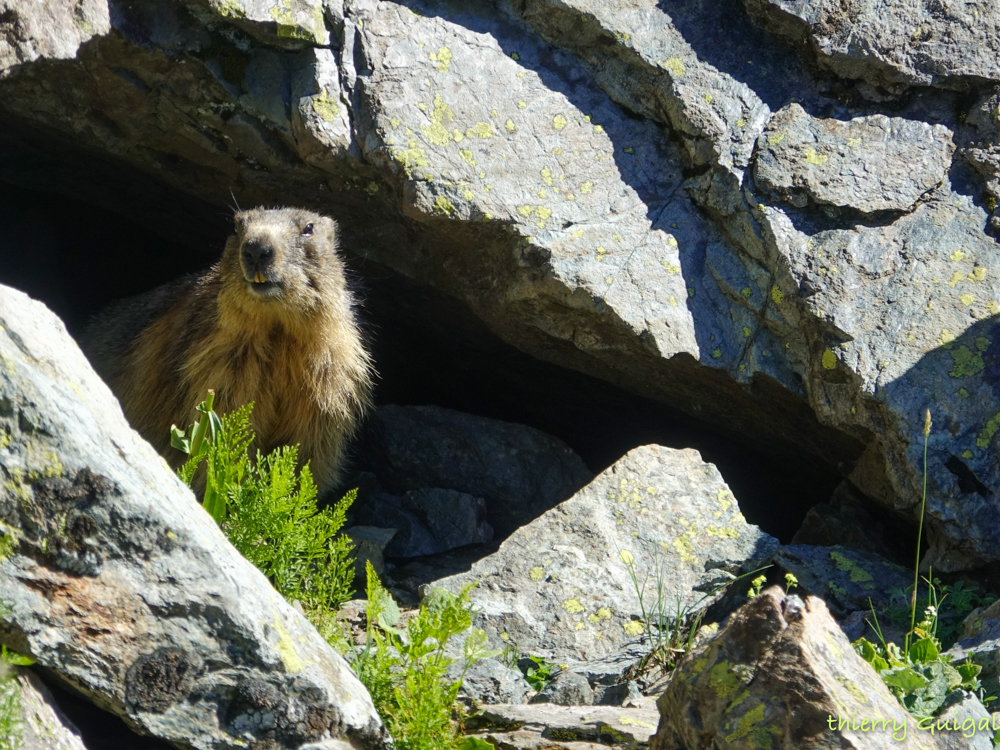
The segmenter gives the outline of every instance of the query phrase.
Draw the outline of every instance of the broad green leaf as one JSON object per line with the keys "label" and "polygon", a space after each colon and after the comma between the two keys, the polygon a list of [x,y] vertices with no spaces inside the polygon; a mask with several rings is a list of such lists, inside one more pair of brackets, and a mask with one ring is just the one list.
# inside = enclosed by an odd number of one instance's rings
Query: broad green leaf
{"label": "broad green leaf", "polygon": [[932,638],[921,638],[910,646],[909,655],[910,660],[915,663],[927,663],[935,661],[939,658],[940,653],[938,648]]}
{"label": "broad green leaf", "polygon": [[460,740],[456,750],[495,750],[495,746],[487,741],[478,738],[466,737]]}
{"label": "broad green leaf", "polygon": [[896,687],[907,693],[911,693],[925,687],[929,682],[929,680],[911,668],[906,667],[887,671],[882,674],[883,680],[889,687]]}

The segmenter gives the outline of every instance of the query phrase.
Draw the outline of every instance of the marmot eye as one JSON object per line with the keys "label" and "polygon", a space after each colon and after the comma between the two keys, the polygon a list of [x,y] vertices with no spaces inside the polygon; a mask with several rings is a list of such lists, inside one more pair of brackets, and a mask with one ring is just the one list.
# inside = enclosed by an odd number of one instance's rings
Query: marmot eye
{"label": "marmot eye", "polygon": [[313,235],[313,230],[314,228],[312,223],[310,223],[305,226],[301,232],[302,236],[309,237]]}

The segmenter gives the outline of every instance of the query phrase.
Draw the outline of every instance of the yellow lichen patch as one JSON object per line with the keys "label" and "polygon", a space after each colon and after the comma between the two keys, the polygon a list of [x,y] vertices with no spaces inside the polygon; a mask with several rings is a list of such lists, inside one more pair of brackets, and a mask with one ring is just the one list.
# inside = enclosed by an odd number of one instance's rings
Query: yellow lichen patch
{"label": "yellow lichen patch", "polygon": [[846,141],[848,147],[852,148],[857,145],[861,143],[861,138],[847,138]]}
{"label": "yellow lichen patch", "polygon": [[752,291],[750,287],[744,287],[741,291],[741,295],[745,298],[749,300],[752,295]]}
{"label": "yellow lichen patch", "polygon": [[530,580],[535,581],[539,581],[543,579],[545,575],[544,567],[540,566],[535,566],[530,569],[529,574]]}
{"label": "yellow lichen patch", "polygon": [[631,620],[628,622],[623,624],[623,630],[627,636],[634,637],[641,635],[644,631],[642,623],[636,620]]}
{"label": "yellow lichen patch", "polygon": [[491,125],[488,123],[480,121],[476,123],[475,127],[466,130],[466,137],[472,138],[474,137],[482,139],[492,138],[495,134]]}
{"label": "yellow lichen patch", "polygon": [[822,154],[818,154],[814,148],[808,147],[803,150],[803,158],[806,163],[817,165],[823,165],[828,161],[828,157]]}
{"label": "yellow lichen patch", "polygon": [[955,335],[947,329],[942,329],[941,334],[937,340],[938,345],[944,345],[950,343],[955,340]]}
{"label": "yellow lichen patch", "polygon": [[683,76],[686,71],[682,59],[679,57],[675,56],[661,62],[659,64],[662,68],[670,71],[674,76],[679,77]]}
{"label": "yellow lichen patch", "polygon": [[711,353],[711,357],[714,359],[720,359],[722,355],[721,349],[719,348],[715,348]]}
{"label": "yellow lichen patch", "polygon": [[961,458],[968,460],[973,458],[973,453],[969,450],[964,450],[961,454]]}
{"label": "yellow lichen patch", "polygon": [[986,270],[982,267],[976,266],[973,270],[967,277],[970,281],[977,282],[983,281],[986,277]]}
{"label": "yellow lichen patch", "polygon": [[524,101],[518,101],[517,104],[518,109],[525,109],[527,105]]}
{"label": "yellow lichen patch", "polygon": [[662,260],[661,263],[669,274],[674,275],[679,274],[681,269],[679,265],[675,265],[666,260]]}
{"label": "yellow lichen patch", "polygon": [[620,717],[618,721],[623,725],[640,727],[655,730],[657,725],[637,719],[627,715],[625,715]]}
{"label": "yellow lichen patch", "polygon": [[992,439],[1000,429],[1000,413],[997,413],[993,418],[988,421],[978,435],[976,441],[977,448],[986,449]]}
{"label": "yellow lichen patch", "polygon": [[335,121],[340,111],[339,103],[324,90],[316,96],[312,97],[311,102],[312,107],[319,117],[326,122],[331,123]]}
{"label": "yellow lichen patch", "polygon": [[771,291],[771,296],[773,301],[777,304],[781,304],[783,300],[783,294],[777,285],[773,285]]}
{"label": "yellow lichen patch", "polygon": [[965,279],[965,275],[960,271],[955,271],[952,277],[948,283],[948,287],[956,287],[957,283]]}
{"label": "yellow lichen patch", "polygon": [[574,230],[571,234],[571,236],[575,238],[579,238],[583,236],[584,234],[584,230],[582,229],[577,229],[579,230]]}
{"label": "yellow lichen patch", "polygon": [[461,156],[470,166],[475,167],[477,163],[471,150],[463,149],[459,151]]}
{"label": "yellow lichen patch", "polygon": [[425,150],[415,146],[415,141],[410,141],[410,147],[406,149],[398,149],[392,153],[394,157],[409,173],[414,167],[424,167],[428,166]]}
{"label": "yellow lichen patch", "polygon": [[552,214],[552,210],[543,206],[539,206],[536,210],[536,214],[539,219],[544,220],[549,218]]}
{"label": "yellow lichen patch", "polygon": [[634,557],[632,553],[628,550],[621,550],[619,553],[619,559],[627,566],[634,564]]}
{"label": "yellow lichen patch", "polygon": [[824,369],[831,370],[835,369],[838,361],[836,355],[830,348],[826,348],[822,356],[822,365]]}
{"label": "yellow lichen patch", "polygon": [[961,260],[967,256],[963,251],[959,250],[955,250],[949,257],[951,260],[956,262]]}
{"label": "yellow lichen patch", "polygon": [[604,130],[602,126],[598,124],[594,126],[594,131],[596,134],[600,134],[604,132]]}
{"label": "yellow lichen patch", "polygon": [[219,15],[223,17],[241,19],[245,17],[245,10],[237,0],[222,0],[212,5]]}
{"label": "yellow lichen patch", "polygon": [[677,537],[673,542],[673,546],[684,562],[692,563],[696,562],[696,558],[694,554],[695,550],[689,535],[693,536],[694,532],[690,531]]}
{"label": "yellow lichen patch", "polygon": [[975,298],[973,294],[966,293],[960,297],[961,302],[967,306],[971,306],[975,302]]}
{"label": "yellow lichen patch", "polygon": [[709,685],[720,698],[726,698],[734,694],[739,688],[740,683],[739,679],[730,669],[730,663],[725,660],[720,660],[710,669]]}
{"label": "yellow lichen patch", "polygon": [[530,217],[533,213],[536,207],[529,205],[523,205],[516,208],[519,214],[525,217]]}
{"label": "yellow lichen patch", "polygon": [[540,175],[542,180],[545,184],[550,186],[553,185],[553,174],[549,167],[545,165],[540,171]]}
{"label": "yellow lichen patch", "polygon": [[567,119],[561,114],[557,114],[553,119],[553,128],[558,131],[564,129],[567,124]]}
{"label": "yellow lichen patch", "polygon": [[399,119],[394,117],[390,119],[390,124],[391,128],[396,129],[398,128],[400,124],[400,120]]}
{"label": "yellow lichen patch", "polygon": [[508,132],[512,133],[516,131],[516,126],[512,119],[507,119],[505,123],[505,127]]}
{"label": "yellow lichen patch", "polygon": [[431,124],[422,126],[422,129],[430,142],[435,145],[444,146],[453,140],[453,136],[446,126],[454,120],[454,115],[451,109],[444,101],[440,95],[436,94],[434,100],[434,106],[430,114]]}
{"label": "yellow lichen patch", "polygon": [[470,190],[466,189],[463,193],[463,198],[468,201],[472,201],[474,198],[474,193]]}
{"label": "yellow lichen patch", "polygon": [[738,530],[731,526],[721,527],[709,524],[705,527],[705,531],[708,535],[719,538],[737,539],[740,536]]}
{"label": "yellow lichen patch", "polygon": [[581,185],[580,189],[583,194],[590,194],[592,190],[592,184],[589,180]]}
{"label": "yellow lichen patch", "polygon": [[452,59],[452,52],[447,46],[441,46],[436,53],[432,53],[428,56],[431,61],[436,63],[437,72],[445,73],[449,70]]}
{"label": "yellow lichen patch", "polygon": [[275,648],[279,656],[287,671],[291,674],[296,674],[302,671],[304,667],[304,663],[297,653],[293,641],[283,626],[277,614],[274,619],[274,627],[278,634],[278,641]]}
{"label": "yellow lichen patch", "polygon": [[450,200],[444,196],[438,196],[435,200],[434,207],[436,212],[448,215],[452,214],[455,210],[454,206]]}
{"label": "yellow lichen patch", "polygon": [[749,327],[745,326],[743,328],[742,326],[742,331],[745,338],[749,338],[752,332],[752,331]]}
{"label": "yellow lichen patch", "polygon": [[562,604],[563,608],[570,614],[575,614],[584,611],[584,608],[577,598],[573,598],[565,600]]}
{"label": "yellow lichen patch", "polygon": [[725,738],[727,743],[733,743],[752,733],[755,746],[766,749],[772,747],[772,742],[767,733],[780,734],[780,730],[775,727],[766,728],[759,725],[764,721],[765,708],[764,703],[759,703],[740,718],[735,730]]}

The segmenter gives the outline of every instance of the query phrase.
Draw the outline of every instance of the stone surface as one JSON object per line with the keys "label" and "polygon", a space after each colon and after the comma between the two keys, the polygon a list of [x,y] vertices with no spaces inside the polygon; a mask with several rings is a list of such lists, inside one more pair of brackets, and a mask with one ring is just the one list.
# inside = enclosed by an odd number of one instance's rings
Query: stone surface
{"label": "stone surface", "polygon": [[104,0],[0,0],[0,80],[9,75],[20,65],[42,59],[70,59],[76,57],[80,45],[96,36],[107,34],[111,28],[108,3]]}
{"label": "stone surface", "polygon": [[493,649],[515,642],[522,653],[540,656],[555,663],[585,660],[616,653],[643,633],[640,602],[626,562],[630,563],[648,609],[655,606],[658,586],[670,606],[695,610],[707,607],[714,597],[698,587],[711,586],[744,568],[751,569],[775,550],[778,542],[745,521],[734,498],[715,467],[702,461],[697,451],[648,446],[632,450],[581,491],[509,537],[495,553],[475,563],[470,571],[435,583],[456,591],[467,582],[480,581],[470,596],[478,611],[473,622],[486,630]]}
{"label": "stone surface", "polygon": [[466,722],[467,735],[484,739],[505,750],[600,750],[607,747],[622,748],[643,748],[656,729],[658,717],[656,710],[647,709],[600,707],[565,707],[548,704],[524,706],[489,706]]}
{"label": "stone surface", "polygon": [[775,113],[758,140],[755,174],[758,187],[801,208],[810,202],[853,208],[863,213],[912,210],[917,201],[944,181],[955,148],[949,130],[943,126],[881,115],[858,118],[845,122],[810,117],[800,105],[794,104]]}
{"label": "stone surface", "polygon": [[[480,660],[468,669],[464,678],[460,694],[480,704],[523,704],[527,694],[531,689],[520,671],[506,666],[495,658]],[[461,663],[457,662],[451,668],[458,669]]]}
{"label": "stone surface", "polygon": [[23,723],[21,727],[22,735],[22,744],[14,750],[87,750],[81,738],[79,731],[57,706],[48,688],[29,670],[19,669],[16,679],[19,687]]}
{"label": "stone surface", "polygon": [[841,77],[863,79],[876,86],[898,86],[902,84],[937,85],[961,88],[973,82],[1000,80],[1000,21],[995,6],[986,0],[969,0],[959,3],[926,3],[919,0],[902,0],[888,4],[856,0],[745,0],[749,11],[762,20],[770,31],[796,44],[807,43],[821,65]]}
{"label": "stone surface", "polygon": [[[821,601],[814,597],[785,596],[778,587],[771,587],[742,607],[712,641],[686,655],[667,690],[659,699],[660,724],[649,750],[688,750],[715,745],[721,747],[770,747],[776,750],[807,750],[832,747],[878,750],[882,748],[953,748],[952,740],[915,729],[915,720],[902,708],[874,670],[857,655]],[[838,725],[838,719],[858,716],[886,720],[875,729]]]}
{"label": "stone surface", "polygon": [[790,545],[781,548],[774,557],[774,565],[795,575],[804,591],[823,599],[837,617],[852,611],[869,609],[869,600],[879,612],[888,604],[891,590],[904,588],[912,583],[912,572],[873,553],[842,547],[820,547],[808,545]]}
{"label": "stone surface", "polygon": [[291,748],[332,740],[383,748],[388,740],[366,691],[344,662],[298,612],[273,590],[264,576],[239,555],[164,462],[128,426],[114,397],[89,367],[58,319],[39,303],[14,290],[0,286],[0,531],[14,549],[0,564],[0,589],[9,612],[0,617],[0,639],[138,730],[186,748],[217,750],[233,747],[233,738]]}
{"label": "stone surface", "polygon": [[533,704],[548,703],[566,706],[575,706],[592,705],[594,701],[594,692],[585,676],[572,672],[564,671],[555,676],[539,693],[532,697],[529,702]]}
{"label": "stone surface", "polygon": [[[569,497],[593,477],[581,460],[565,443],[532,428],[430,406],[409,407],[384,406],[373,416],[370,436],[362,450],[365,464],[391,492],[415,492],[404,496],[403,508],[424,517],[424,525],[433,536],[446,539],[460,530],[446,528],[446,518],[431,519],[426,510],[431,502],[478,506],[477,498],[485,499],[488,523],[503,536]],[[470,538],[486,536],[481,517],[469,521],[463,533],[468,543],[488,540]],[[427,489],[450,490],[437,497],[426,494]]]}

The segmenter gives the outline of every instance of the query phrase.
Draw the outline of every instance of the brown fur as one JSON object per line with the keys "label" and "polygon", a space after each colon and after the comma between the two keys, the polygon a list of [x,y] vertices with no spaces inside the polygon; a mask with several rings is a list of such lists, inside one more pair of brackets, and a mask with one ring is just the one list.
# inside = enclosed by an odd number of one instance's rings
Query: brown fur
{"label": "brown fur", "polygon": [[[185,456],[169,446],[171,424],[186,427],[196,419],[195,407],[212,387],[216,391],[215,409],[224,414],[252,401],[256,447],[265,452],[284,444],[300,444],[300,462],[308,461],[321,491],[336,483],[346,443],[370,402],[373,370],[354,318],[352,297],[346,285],[343,265],[336,252],[336,226],[331,219],[299,209],[257,209],[236,214],[237,233],[228,240],[221,261],[202,275],[187,278],[122,303],[100,315],[89,327],[84,346],[94,365],[116,394],[131,425],[176,467]],[[263,261],[248,255],[254,247],[265,254]]]}

